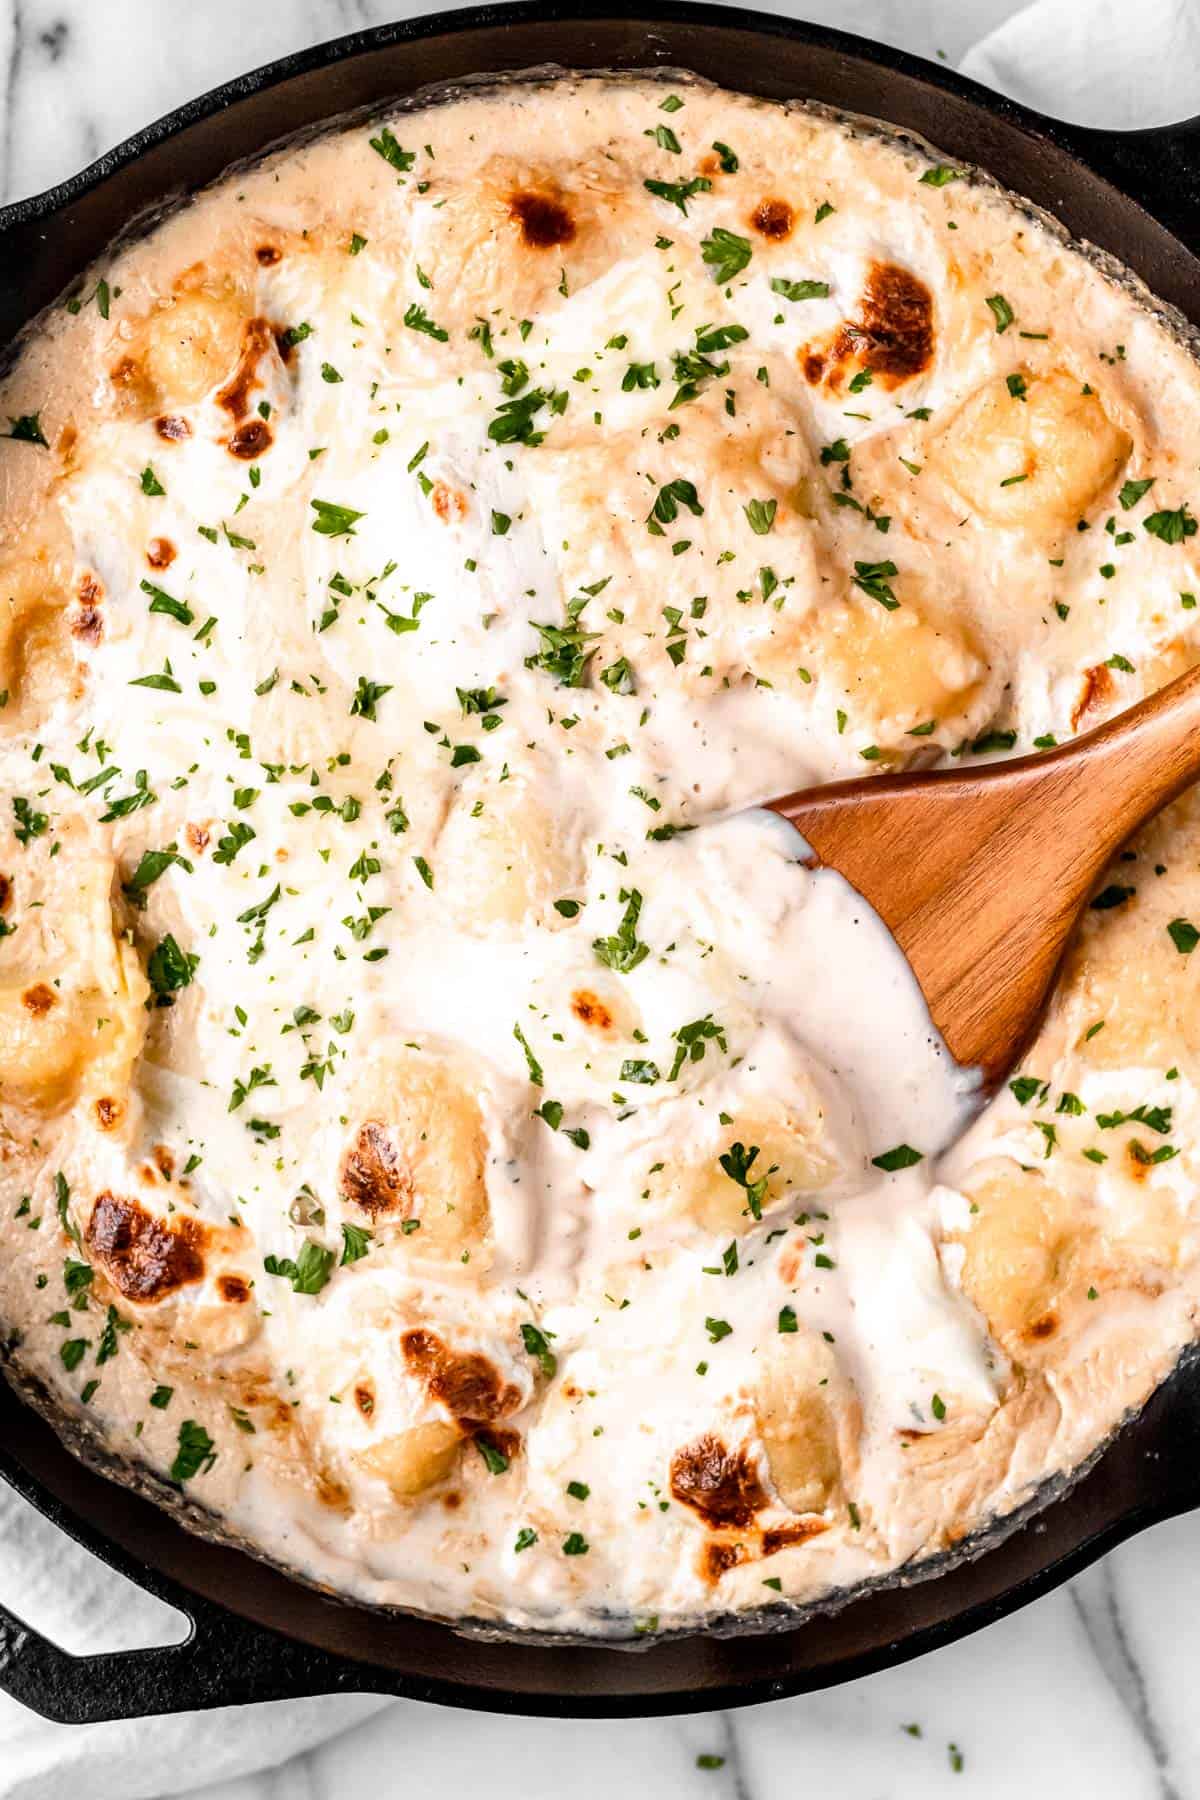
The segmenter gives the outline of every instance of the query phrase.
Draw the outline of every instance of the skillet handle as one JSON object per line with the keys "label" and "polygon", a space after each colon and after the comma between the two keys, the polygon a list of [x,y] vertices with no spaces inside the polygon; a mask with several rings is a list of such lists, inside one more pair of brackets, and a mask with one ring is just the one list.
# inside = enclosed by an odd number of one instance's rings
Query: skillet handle
{"label": "skillet handle", "polygon": [[148,1649],[79,1656],[69,1654],[0,1604],[0,1689],[38,1714],[59,1724],[88,1724],[337,1692],[378,1691],[378,1672],[245,1621],[201,1599],[188,1596],[187,1608],[191,1629],[182,1643]]}
{"label": "skillet handle", "polygon": [[1176,124],[1140,130],[1114,131],[1056,123],[1053,130],[1075,154],[1120,191],[1137,201],[1150,215],[1194,252],[1200,252],[1200,115]]}

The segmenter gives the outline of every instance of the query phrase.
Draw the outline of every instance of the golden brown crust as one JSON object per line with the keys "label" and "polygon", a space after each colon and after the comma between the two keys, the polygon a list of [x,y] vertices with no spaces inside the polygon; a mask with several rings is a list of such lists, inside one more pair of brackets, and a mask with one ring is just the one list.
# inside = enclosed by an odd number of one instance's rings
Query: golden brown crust
{"label": "golden brown crust", "polygon": [[209,1237],[203,1222],[182,1214],[166,1221],[152,1214],[136,1200],[106,1192],[97,1195],[85,1231],[85,1245],[123,1297],[141,1303],[157,1303],[187,1285],[201,1281],[205,1272],[204,1252]]}
{"label": "golden brown crust", "polygon": [[767,1503],[767,1495],[744,1446],[731,1450],[713,1434],[706,1435],[676,1450],[670,1462],[670,1486],[673,1497],[713,1526],[747,1526]]}
{"label": "golden brown crust", "polygon": [[492,1361],[478,1352],[454,1352],[437,1333],[426,1329],[410,1329],[401,1338],[402,1350],[409,1367],[425,1385],[431,1397],[457,1419],[464,1430],[492,1422],[514,1411],[522,1401],[520,1391],[505,1380]]}

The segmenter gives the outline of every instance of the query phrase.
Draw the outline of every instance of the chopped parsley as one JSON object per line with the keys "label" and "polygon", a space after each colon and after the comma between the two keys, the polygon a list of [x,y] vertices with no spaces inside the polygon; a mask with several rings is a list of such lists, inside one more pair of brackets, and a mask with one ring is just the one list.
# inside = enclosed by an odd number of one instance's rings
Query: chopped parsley
{"label": "chopped parsley", "polygon": [[520,1044],[525,1057],[530,1082],[534,1085],[540,1087],[544,1086],[544,1073],[541,1065],[535,1056],[519,1024],[514,1024],[513,1031],[513,1037]]}
{"label": "chopped parsley", "polygon": [[777,500],[773,498],[766,500],[752,499],[744,508],[745,514],[752,531],[761,536],[769,534],[772,529],[777,511]]}
{"label": "chopped parsley", "polygon": [[897,566],[891,560],[874,563],[856,560],[853,584],[889,611],[898,609],[900,603],[889,583],[898,573]]}
{"label": "chopped parsley", "polygon": [[1131,510],[1145,495],[1154,484],[1155,476],[1139,480],[1126,480],[1119,491],[1118,500],[1123,510]]}
{"label": "chopped parsley", "polygon": [[173,1005],[175,993],[191,984],[200,959],[198,954],[183,951],[172,933],[167,933],[154,948],[147,961],[147,975],[158,1008]]}
{"label": "chopped parsley", "polygon": [[188,1419],[179,1426],[177,1450],[169,1471],[170,1479],[180,1484],[210,1470],[216,1462],[216,1453],[213,1441],[206,1430],[198,1422]]}
{"label": "chopped parsley", "polygon": [[1093,910],[1110,910],[1123,905],[1136,894],[1136,888],[1114,883],[1107,886],[1091,900],[1090,905]]}
{"label": "chopped parsley", "polygon": [[1167,931],[1179,954],[1190,955],[1200,941],[1200,932],[1188,919],[1176,918],[1168,924]]}
{"label": "chopped parsley", "polygon": [[473,1440],[476,1448],[489,1472],[494,1476],[501,1475],[508,1471],[510,1464],[508,1456],[491,1438],[483,1433],[477,1433]]}
{"label": "chopped parsley", "polygon": [[[439,342],[448,342],[449,332],[431,319],[419,303],[413,302],[407,308],[403,316],[403,324],[413,331],[421,333]],[[335,373],[334,379],[340,379]]]}
{"label": "chopped parsley", "polygon": [[290,1280],[295,1294],[314,1295],[320,1292],[330,1280],[337,1253],[310,1239],[304,1243],[298,1258],[278,1258],[270,1254],[263,1259],[266,1273]]}
{"label": "chopped parsley", "polygon": [[41,428],[39,412],[15,417],[9,416],[10,431],[0,434],[14,441],[25,442],[43,447],[50,448]]}
{"label": "chopped parsley", "polygon": [[390,128],[385,126],[381,130],[379,136],[369,139],[370,147],[375,151],[391,166],[401,173],[409,173],[415,164],[416,153],[407,151],[400,145]]}
{"label": "chopped parsley", "polygon": [[708,178],[698,177],[681,182],[673,183],[655,179],[645,179],[643,185],[651,194],[678,208],[687,217],[687,202],[697,194],[710,191],[712,184]]}
{"label": "chopped parsley", "polygon": [[872,1165],[886,1172],[895,1172],[915,1166],[923,1160],[923,1154],[904,1143],[871,1159]]}
{"label": "chopped parsley", "polygon": [[557,1370],[557,1360],[542,1330],[531,1323],[523,1323],[521,1327],[522,1340],[526,1353],[538,1362],[542,1375],[548,1380],[553,1378]]}
{"label": "chopped parsley", "polygon": [[646,526],[651,535],[664,536],[663,526],[675,522],[681,506],[694,516],[703,516],[704,508],[699,499],[695,485],[690,480],[678,478],[665,483],[659,488],[653,505],[646,519]]}
{"label": "chopped parsley", "polygon": [[714,279],[718,285],[726,285],[747,267],[752,257],[752,246],[749,240],[722,227],[717,227],[702,241],[701,248],[703,262],[712,269]]}
{"label": "chopped parsley", "polygon": [[315,498],[310,503],[317,516],[312,525],[313,531],[332,538],[355,535],[353,528],[356,522],[365,516],[364,512]]}
{"label": "chopped parsley", "polygon": [[377,719],[376,707],[379,701],[388,693],[392,691],[392,684],[382,684],[374,682],[363,676],[358,676],[355,694],[352,699],[349,709],[350,716],[358,716],[373,722]]}
{"label": "chopped parsley", "polygon": [[343,1248],[339,1266],[344,1266],[360,1260],[368,1255],[373,1236],[372,1231],[344,1222],[341,1227],[343,1238]]}
{"label": "chopped parsley", "polygon": [[599,634],[585,631],[578,621],[587,600],[586,596],[568,603],[567,622],[561,626],[531,620],[542,646],[537,653],[525,659],[525,667],[540,669],[549,674],[562,686],[575,688],[583,685],[586,670],[594,651],[588,647]]}
{"label": "chopped parsley", "polygon": [[1003,295],[996,294],[988,297],[986,303],[992,312],[995,322],[995,329],[998,334],[1002,334],[1014,323],[1015,315],[1011,307]]}
{"label": "chopped parsley", "polygon": [[827,282],[810,278],[796,279],[773,277],[770,282],[771,291],[794,303],[830,296],[830,288]]}
{"label": "chopped parsley", "polygon": [[597,960],[618,972],[627,973],[636,968],[649,954],[649,946],[637,939],[637,927],[644,899],[638,890],[621,889],[619,898],[625,905],[625,910],[615,935],[593,940],[592,948]]}
{"label": "chopped parsley", "polygon": [[23,847],[27,847],[32,840],[45,834],[49,825],[49,818],[47,814],[35,810],[29,800],[21,796],[15,796],[11,802],[15,819],[14,836]]}
{"label": "chopped parsley", "polygon": [[741,1141],[733,1143],[727,1152],[722,1153],[718,1159],[721,1168],[728,1178],[743,1189],[746,1195],[747,1210],[756,1221],[762,1217],[762,1204],[767,1195],[770,1170],[758,1178],[752,1178],[752,1168],[760,1153],[759,1146],[746,1147]]}
{"label": "chopped parsley", "polygon": [[1186,503],[1177,509],[1156,511],[1143,520],[1144,530],[1169,545],[1176,545],[1195,535],[1197,530],[1197,521],[1192,515]]}
{"label": "chopped parsley", "polygon": [[672,1035],[677,1047],[668,1080],[676,1081],[686,1062],[696,1063],[703,1059],[709,1042],[716,1042],[724,1053],[729,1051],[724,1029],[713,1021],[713,1015],[709,1014],[680,1028]]}

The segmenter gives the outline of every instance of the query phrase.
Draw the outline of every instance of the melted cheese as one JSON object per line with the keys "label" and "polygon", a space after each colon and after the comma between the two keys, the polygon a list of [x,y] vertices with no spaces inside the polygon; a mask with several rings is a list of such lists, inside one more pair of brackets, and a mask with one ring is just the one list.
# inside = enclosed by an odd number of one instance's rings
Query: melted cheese
{"label": "melted cheese", "polygon": [[30,337],[0,407],[23,426],[0,449],[0,650],[8,690],[0,752],[5,809],[0,1310],[25,1366],[265,1555],[358,1597],[446,1616],[617,1635],[818,1597],[954,1543],[1090,1452],[1189,1339],[1196,1286],[1189,847],[1198,831],[1186,803],[1155,829],[1089,922],[1029,1068],[988,1108],[939,1044],[906,968],[879,921],[758,802],[812,781],[1062,739],[1190,661],[1196,576],[1187,474],[1200,462],[1196,367],[1147,305],[986,184],[923,182],[929,163],[869,130],[687,84],[567,80],[498,88],[290,150],[185,208],[106,269],[112,304],[55,312]]}

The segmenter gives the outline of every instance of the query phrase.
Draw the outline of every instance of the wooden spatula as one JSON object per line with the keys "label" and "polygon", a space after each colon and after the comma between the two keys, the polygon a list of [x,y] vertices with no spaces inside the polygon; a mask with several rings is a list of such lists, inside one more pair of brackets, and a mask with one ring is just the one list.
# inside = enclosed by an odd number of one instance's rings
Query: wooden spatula
{"label": "wooden spatula", "polygon": [[800,791],[769,804],[798,829],[811,849],[814,863],[837,870],[875,909],[902,948],[952,1056],[962,1066],[979,1066],[987,1083],[996,1083],[1018,1059],[1039,1021],[1069,935],[1111,856],[1145,822],[1200,775],[1200,668],[1196,668],[1093,732],[1047,752],[980,768],[886,775]]}

